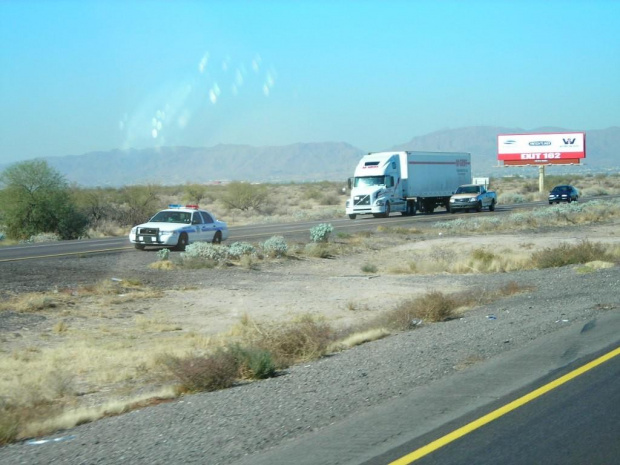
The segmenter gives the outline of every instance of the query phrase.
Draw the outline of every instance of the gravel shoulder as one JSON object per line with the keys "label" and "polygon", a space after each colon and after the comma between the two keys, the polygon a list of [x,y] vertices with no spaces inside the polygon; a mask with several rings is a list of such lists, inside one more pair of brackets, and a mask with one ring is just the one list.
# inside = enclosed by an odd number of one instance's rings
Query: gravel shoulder
{"label": "gravel shoulder", "polygon": [[[18,444],[0,448],[0,463],[50,464],[115,463],[231,463],[243,457],[328,427],[364,410],[461,371],[507,351],[515,350],[569,325],[583,325],[602,312],[620,312],[620,266],[579,274],[574,267],[483,275],[419,275],[365,274],[360,271],[364,263],[386,264],[411,248],[442,247],[448,242],[499,250],[507,243],[524,243],[530,250],[583,239],[618,244],[617,224],[531,234],[488,236],[471,238],[427,237],[391,248],[327,260],[314,259],[274,263],[257,271],[237,269],[166,272],[147,269],[148,263],[156,260],[156,254],[134,253],[87,257],[79,260],[57,259],[48,267],[29,269],[28,262],[3,264],[1,289],[4,294],[71,286],[110,278],[140,279],[147,285],[167,289],[163,297],[138,304],[141,311],[161,313],[188,330],[214,335],[227,329],[245,314],[259,320],[289,318],[299,313],[321,314],[338,326],[370,317],[404,299],[437,289],[445,292],[476,288],[495,288],[513,282],[536,289],[530,293],[513,296],[466,312],[462,318],[444,323],[424,325],[413,331],[388,337],[305,365],[293,366],[282,376],[218,392],[186,396],[176,401],[93,422],[53,436],[67,439],[38,445]],[[12,312],[0,317],[0,334],[8,344],[16,332],[34,341],[38,332],[48,330],[55,320],[48,315],[21,316]]]}

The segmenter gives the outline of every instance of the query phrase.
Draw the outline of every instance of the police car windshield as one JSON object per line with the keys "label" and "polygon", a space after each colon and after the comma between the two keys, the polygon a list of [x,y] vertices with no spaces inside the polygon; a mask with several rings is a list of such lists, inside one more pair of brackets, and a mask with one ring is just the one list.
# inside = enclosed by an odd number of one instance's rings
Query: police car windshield
{"label": "police car windshield", "polygon": [[168,211],[161,211],[151,218],[150,222],[180,223],[185,224],[189,224],[191,220],[191,213],[186,212]]}

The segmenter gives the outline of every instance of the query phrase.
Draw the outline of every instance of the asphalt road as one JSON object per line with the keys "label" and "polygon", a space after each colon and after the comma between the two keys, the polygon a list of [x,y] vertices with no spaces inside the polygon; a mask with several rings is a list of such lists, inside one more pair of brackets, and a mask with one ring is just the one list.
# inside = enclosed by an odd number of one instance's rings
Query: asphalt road
{"label": "asphalt road", "polygon": [[[506,214],[516,209],[529,209],[546,205],[546,202],[532,202],[523,204],[505,205],[499,205],[494,212],[484,211],[480,213],[462,213],[450,214],[444,211],[440,210],[430,215],[417,215],[408,217],[395,213],[389,219],[381,218],[374,218],[369,215],[359,217],[355,221],[347,218],[288,223],[258,224],[230,227],[230,236],[227,242],[242,241],[252,242],[263,241],[275,235],[281,235],[288,240],[299,241],[309,241],[309,230],[320,223],[329,222],[338,232],[351,233],[373,229],[380,225],[387,225],[392,227],[403,226],[413,227],[417,224],[426,224],[475,215],[489,216]],[[79,240],[0,247],[0,263],[10,261],[25,260],[74,255],[81,256],[94,253],[123,253],[134,249],[127,237],[118,237],[114,238]]]}

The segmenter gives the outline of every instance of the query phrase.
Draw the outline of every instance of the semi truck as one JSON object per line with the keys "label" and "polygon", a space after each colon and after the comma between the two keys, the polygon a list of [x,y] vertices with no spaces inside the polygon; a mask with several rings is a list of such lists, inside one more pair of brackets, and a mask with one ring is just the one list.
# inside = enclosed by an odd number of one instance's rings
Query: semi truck
{"label": "semi truck", "polygon": [[438,207],[443,207],[449,210],[450,205],[449,200],[454,191],[461,185],[471,183],[471,153],[460,152],[390,151],[392,152],[374,152],[363,156],[355,169],[354,176],[348,180],[350,195],[346,202],[346,213],[350,219],[356,219],[357,215],[371,214],[375,217],[387,217],[395,211],[405,215],[414,215],[418,212],[431,213]]}

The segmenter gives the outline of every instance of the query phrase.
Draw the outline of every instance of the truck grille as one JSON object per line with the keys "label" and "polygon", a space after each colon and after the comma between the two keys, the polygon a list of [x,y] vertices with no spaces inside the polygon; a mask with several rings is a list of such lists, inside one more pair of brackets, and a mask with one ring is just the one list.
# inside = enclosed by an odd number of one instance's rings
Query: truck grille
{"label": "truck grille", "polygon": [[368,195],[364,195],[366,196],[355,196],[353,200],[354,200],[354,204],[355,206],[364,205],[370,205],[370,196]]}

